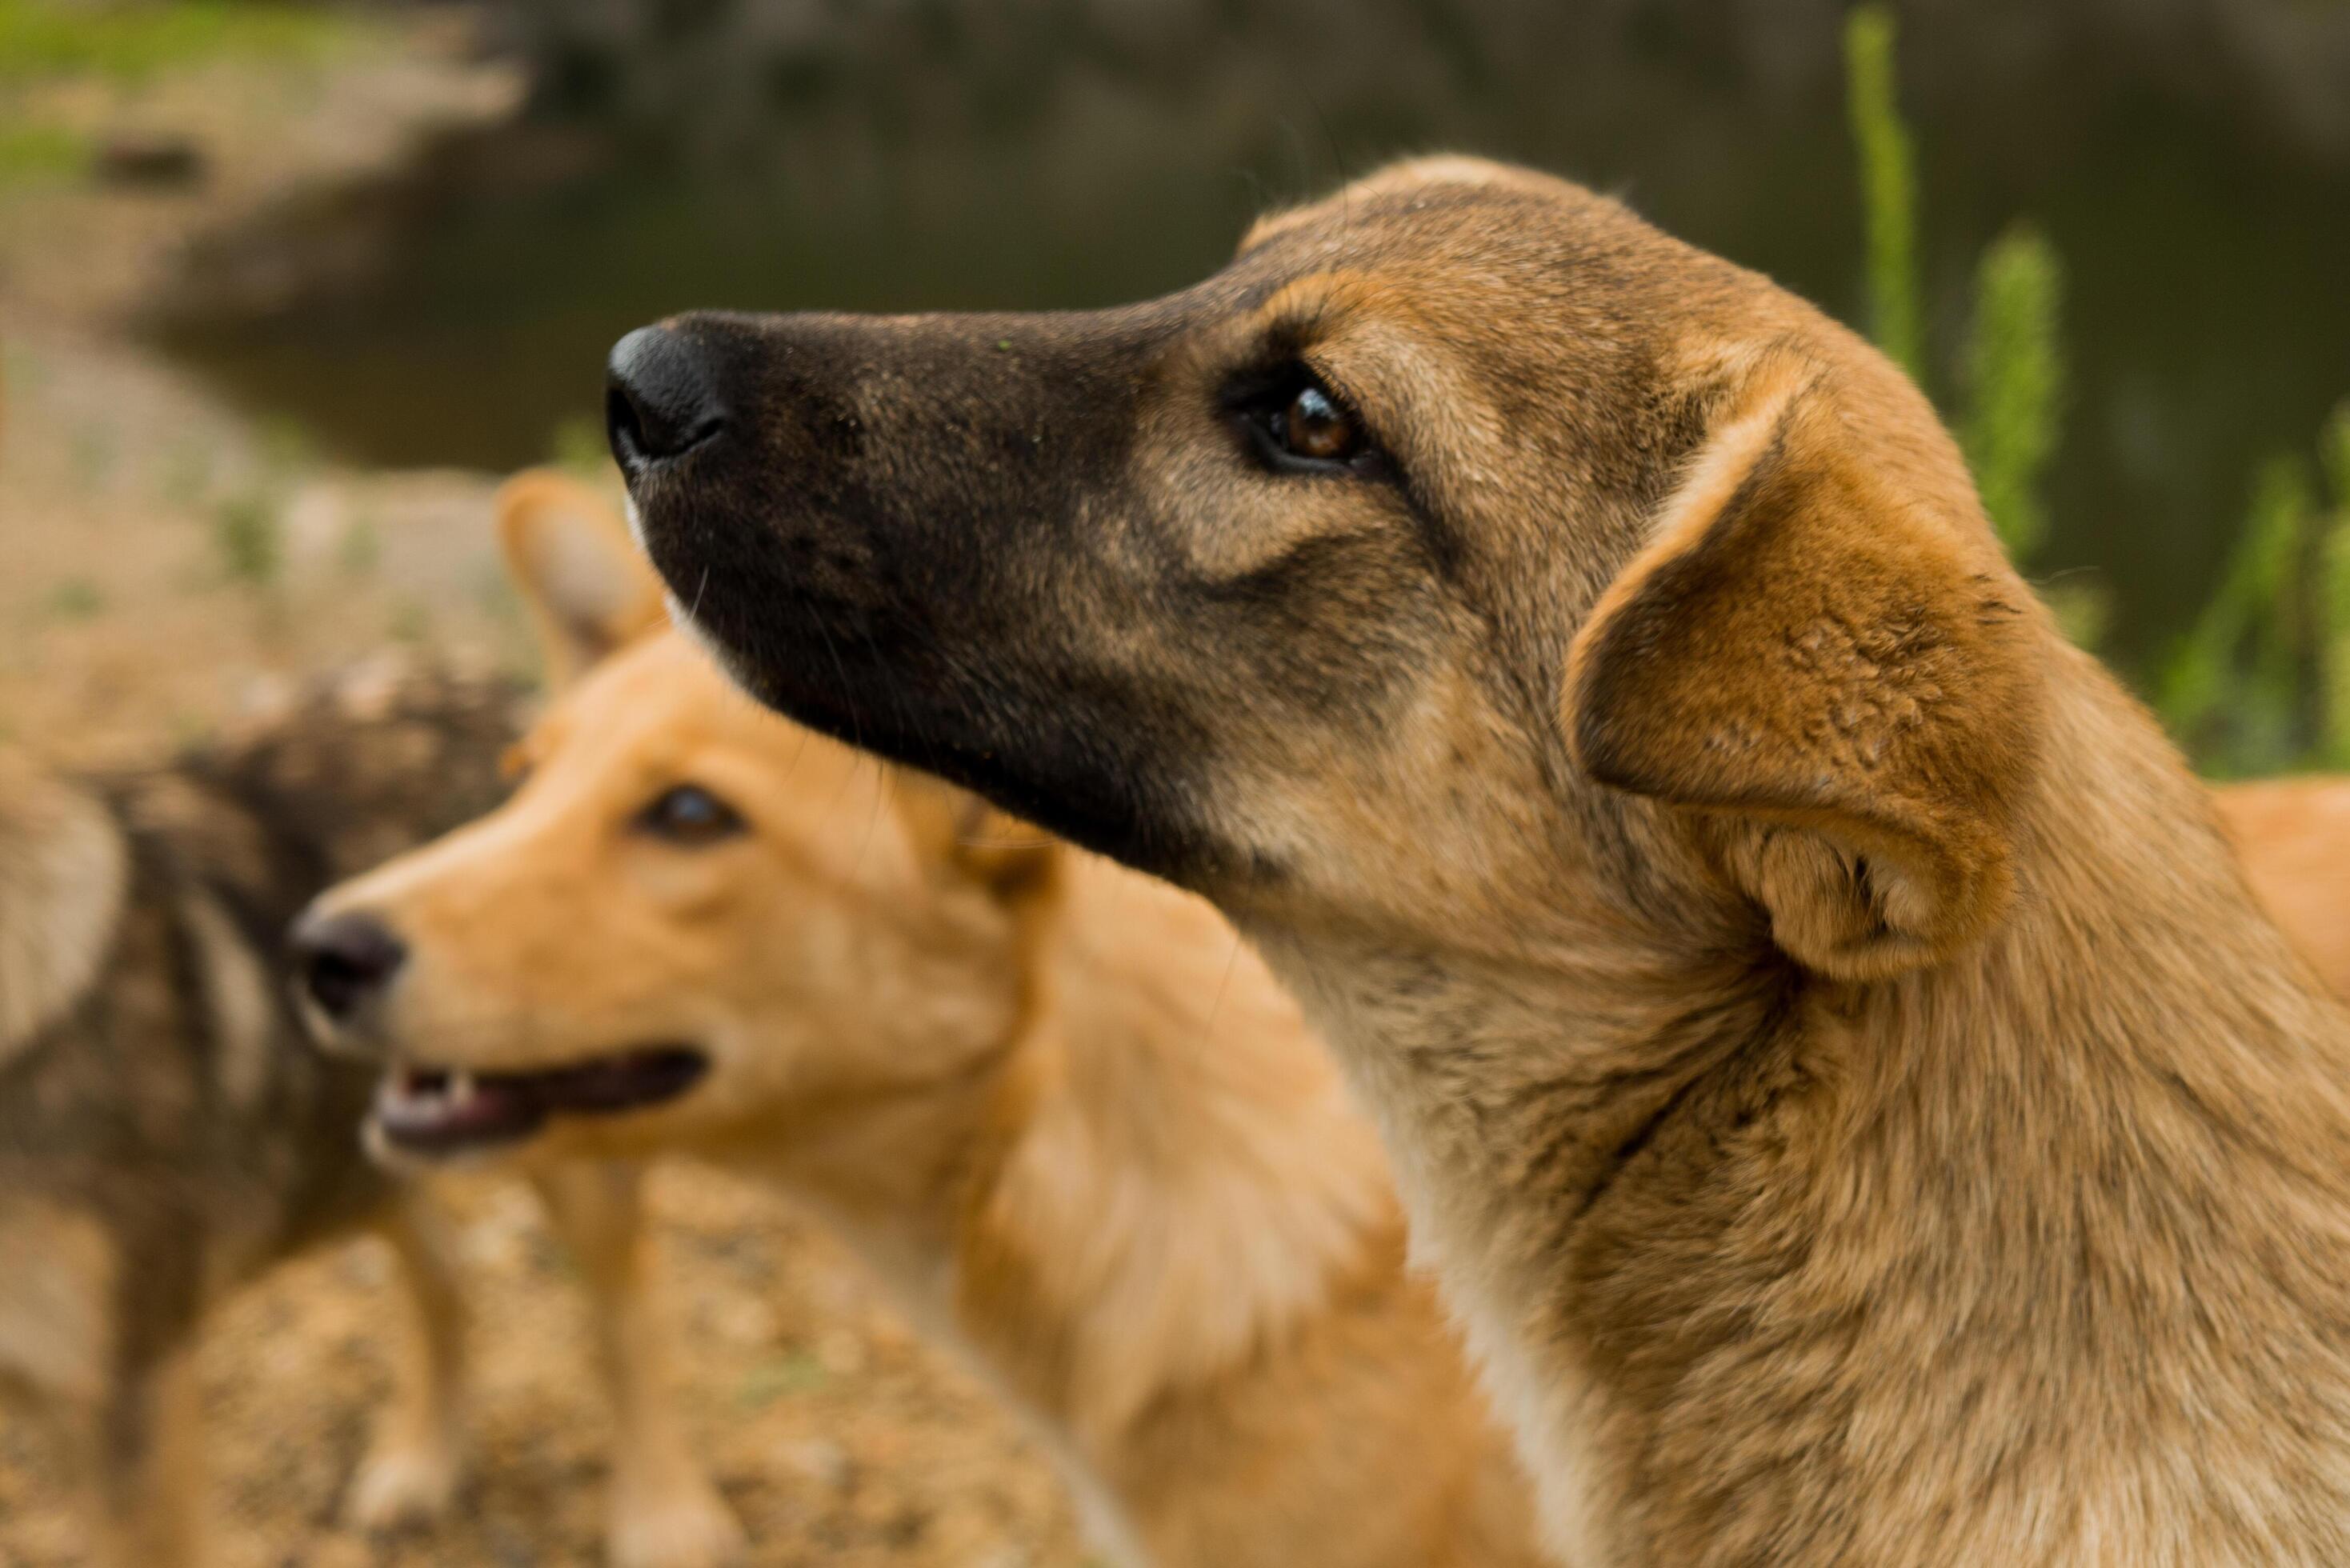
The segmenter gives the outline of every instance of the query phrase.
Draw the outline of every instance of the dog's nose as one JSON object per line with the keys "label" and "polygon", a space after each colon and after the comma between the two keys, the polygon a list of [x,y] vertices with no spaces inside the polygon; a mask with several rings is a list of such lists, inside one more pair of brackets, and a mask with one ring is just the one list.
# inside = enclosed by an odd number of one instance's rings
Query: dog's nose
{"label": "dog's nose", "polygon": [[385,989],[405,961],[408,950],[382,921],[363,913],[322,914],[314,912],[299,919],[291,938],[299,983],[328,1020],[347,1023],[371,999]]}
{"label": "dog's nose", "polygon": [[655,326],[636,329],[616,343],[608,363],[607,431],[615,458],[631,476],[649,464],[679,458],[711,441],[723,430],[727,418],[706,355],[691,340],[669,327]]}

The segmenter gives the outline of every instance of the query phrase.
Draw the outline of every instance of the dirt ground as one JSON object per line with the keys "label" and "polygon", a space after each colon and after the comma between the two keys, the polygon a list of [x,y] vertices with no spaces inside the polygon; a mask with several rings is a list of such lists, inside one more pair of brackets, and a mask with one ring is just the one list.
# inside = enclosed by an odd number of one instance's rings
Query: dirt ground
{"label": "dirt ground", "polygon": [[[383,167],[432,126],[510,109],[518,84],[471,58],[463,15],[401,12],[357,49],[295,66],[226,59],[139,83],[60,86],[42,110],[99,131],[118,124],[185,130],[205,149],[208,177],[188,190],[114,190],[78,180],[0,187],[0,741],[68,761],[123,760],[182,743],[301,677],[396,642],[520,666],[528,653],[485,535],[490,474],[354,472],[322,463],[285,432],[255,427],[137,345],[123,322],[192,237],[311,184]],[[654,1190],[679,1339],[678,1393],[713,1471],[755,1541],[755,1563],[999,1568],[1084,1563],[1060,1491],[1034,1449],[973,1381],[913,1338],[841,1248],[763,1195],[682,1167],[662,1171]],[[228,1305],[211,1326],[202,1357],[220,1561],[232,1565],[571,1563],[598,1560],[607,1416],[599,1406],[570,1272],[522,1188],[484,1177],[455,1192],[474,1312],[473,1476],[458,1517],[430,1532],[370,1541],[338,1526],[343,1488],[387,1384],[388,1257],[369,1243],[295,1263]],[[73,1563],[79,1547],[44,1436],[20,1415],[0,1412],[0,1566]]]}

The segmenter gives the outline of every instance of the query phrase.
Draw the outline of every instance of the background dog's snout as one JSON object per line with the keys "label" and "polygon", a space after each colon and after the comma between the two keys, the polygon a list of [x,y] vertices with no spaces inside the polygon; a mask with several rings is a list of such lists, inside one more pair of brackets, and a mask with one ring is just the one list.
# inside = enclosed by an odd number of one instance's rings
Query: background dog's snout
{"label": "background dog's snout", "polygon": [[348,1021],[389,984],[407,959],[407,948],[387,926],[372,916],[356,913],[323,915],[313,913],[299,921],[292,937],[299,983],[326,1016],[338,1022]]}
{"label": "background dog's snout", "polygon": [[637,328],[616,343],[608,364],[607,425],[613,454],[625,470],[681,456],[717,436],[727,420],[710,364],[701,348],[683,335],[662,326]]}

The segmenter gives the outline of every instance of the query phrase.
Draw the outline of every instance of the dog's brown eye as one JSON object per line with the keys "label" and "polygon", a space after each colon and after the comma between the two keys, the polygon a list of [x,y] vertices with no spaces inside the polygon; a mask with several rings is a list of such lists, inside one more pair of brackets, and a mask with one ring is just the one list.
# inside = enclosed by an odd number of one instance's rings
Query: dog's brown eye
{"label": "dog's brown eye", "polygon": [[1276,435],[1284,449],[1294,456],[1322,462],[1344,462],[1355,455],[1361,440],[1353,420],[1321,388],[1308,384],[1299,389],[1276,419]]}
{"label": "dog's brown eye", "polygon": [[1360,477],[1391,479],[1394,473],[1383,452],[1357,413],[1308,367],[1295,363],[1269,373],[1243,376],[1226,389],[1222,401],[1230,420],[1264,466],[1276,472],[1325,474],[1337,470]]}
{"label": "dog's brown eye", "polygon": [[675,845],[691,847],[710,844],[736,836],[746,829],[743,820],[729,805],[701,786],[687,784],[671,788],[638,814],[637,824],[640,830]]}

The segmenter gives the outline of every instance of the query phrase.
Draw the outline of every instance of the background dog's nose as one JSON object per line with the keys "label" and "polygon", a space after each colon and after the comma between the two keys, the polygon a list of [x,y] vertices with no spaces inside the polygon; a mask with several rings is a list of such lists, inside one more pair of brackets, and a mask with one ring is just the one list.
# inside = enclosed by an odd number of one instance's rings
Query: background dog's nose
{"label": "background dog's nose", "polygon": [[299,982],[326,1016],[337,1022],[347,1021],[389,983],[406,960],[407,949],[395,934],[380,920],[363,913],[309,915],[298,921],[292,939]]}
{"label": "background dog's nose", "polygon": [[612,452],[626,472],[633,472],[647,463],[676,458],[707,442],[723,428],[726,416],[704,354],[691,340],[668,327],[657,326],[637,329],[620,339],[612,350],[608,366],[607,423]]}

